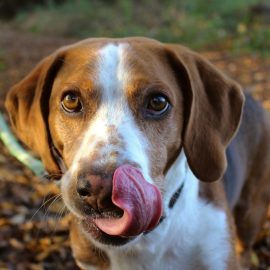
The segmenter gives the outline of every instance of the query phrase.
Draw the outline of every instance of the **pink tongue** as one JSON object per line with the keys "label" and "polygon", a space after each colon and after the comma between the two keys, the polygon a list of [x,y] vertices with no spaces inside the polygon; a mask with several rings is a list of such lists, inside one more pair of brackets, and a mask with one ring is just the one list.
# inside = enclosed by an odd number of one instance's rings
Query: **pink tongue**
{"label": "pink tongue", "polygon": [[99,219],[95,219],[94,221],[98,228],[107,234],[121,236],[135,236],[143,232],[151,230],[158,224],[162,211],[162,203],[160,191],[153,185],[147,182],[143,177],[140,171],[136,168],[130,165],[123,165],[117,168],[113,176],[113,182],[112,199],[113,203],[124,211],[122,218],[113,218],[109,219],[105,218]]}

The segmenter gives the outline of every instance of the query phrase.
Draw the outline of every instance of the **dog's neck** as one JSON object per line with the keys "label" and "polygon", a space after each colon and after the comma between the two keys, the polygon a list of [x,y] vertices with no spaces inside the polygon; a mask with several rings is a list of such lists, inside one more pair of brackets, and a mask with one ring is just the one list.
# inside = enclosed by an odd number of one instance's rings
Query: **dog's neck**
{"label": "dog's neck", "polygon": [[[142,234],[133,241],[121,248],[109,247],[104,249],[108,254],[111,260],[113,270],[128,269],[183,269],[187,270],[192,269],[203,269],[200,265],[204,265],[207,270],[225,269],[225,264],[229,254],[229,232],[227,226],[226,215],[224,211],[202,200],[199,196],[199,181],[194,175],[188,166],[185,154],[182,152],[166,175],[167,189],[164,193],[164,209],[165,219],[151,232],[147,234]],[[169,208],[170,199],[182,183],[184,183],[183,189],[173,208]],[[213,255],[213,250],[218,250],[223,245],[223,249]]]}

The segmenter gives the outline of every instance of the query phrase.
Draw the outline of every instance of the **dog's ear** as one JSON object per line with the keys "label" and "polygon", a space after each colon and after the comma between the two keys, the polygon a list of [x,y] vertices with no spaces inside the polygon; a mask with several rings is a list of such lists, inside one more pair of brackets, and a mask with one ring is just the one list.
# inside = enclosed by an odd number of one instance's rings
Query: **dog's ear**
{"label": "dog's ear", "polygon": [[7,96],[5,105],[10,117],[13,128],[16,134],[21,141],[37,154],[40,156],[45,167],[49,174],[58,175],[61,173],[58,165],[52,152],[51,138],[48,124],[49,108],[49,100],[54,79],[56,75],[63,63],[64,57],[64,53],[56,53],[42,60],[33,71],[21,81],[11,88]]}
{"label": "dog's ear", "polygon": [[173,69],[183,95],[184,103],[184,124],[182,136],[183,146],[187,159],[189,165],[195,176],[200,180],[209,182],[217,180],[221,178],[226,170],[227,162],[225,152],[227,147],[237,130],[241,119],[244,96],[238,84],[237,84],[219,71],[210,63],[205,59],[197,54],[183,47],[171,45],[166,47],[170,64]]}

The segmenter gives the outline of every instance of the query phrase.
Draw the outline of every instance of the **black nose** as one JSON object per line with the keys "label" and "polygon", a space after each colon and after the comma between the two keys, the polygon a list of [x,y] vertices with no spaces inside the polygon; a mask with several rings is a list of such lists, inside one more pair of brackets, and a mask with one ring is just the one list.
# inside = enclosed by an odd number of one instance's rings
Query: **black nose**
{"label": "black nose", "polygon": [[85,204],[86,204],[95,210],[95,211],[100,212],[107,210],[108,211],[113,208],[113,204],[111,200],[112,190],[112,180],[109,178],[103,178],[102,176],[98,175],[88,175],[82,174],[78,176],[77,181],[77,192],[82,200],[83,200]]}
{"label": "black nose", "polygon": [[89,180],[90,179],[84,178],[79,178],[77,184],[77,193],[82,197],[92,196],[91,195],[91,184]]}

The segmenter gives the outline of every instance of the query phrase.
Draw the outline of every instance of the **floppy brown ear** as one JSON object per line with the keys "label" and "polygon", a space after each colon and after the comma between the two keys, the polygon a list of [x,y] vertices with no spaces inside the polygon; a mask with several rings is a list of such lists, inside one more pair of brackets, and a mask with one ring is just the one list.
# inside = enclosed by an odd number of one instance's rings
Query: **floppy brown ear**
{"label": "floppy brown ear", "polygon": [[237,130],[241,119],[244,96],[238,84],[224,75],[205,59],[193,52],[183,47],[173,45],[168,47],[169,54],[169,60],[174,70],[182,92],[184,100],[184,127],[182,136],[184,149],[188,163],[195,176],[202,181],[214,181],[220,179],[224,174],[227,164],[225,152],[227,147]]}
{"label": "floppy brown ear", "polygon": [[21,81],[9,90],[5,105],[10,117],[12,125],[19,139],[32,150],[41,157],[43,163],[46,169],[50,174],[59,175],[60,171],[54,156],[53,157],[50,133],[48,125],[49,103],[52,85],[55,77],[63,62],[63,55],[59,55],[55,54],[46,58],[41,62],[38,65],[32,72]]}

